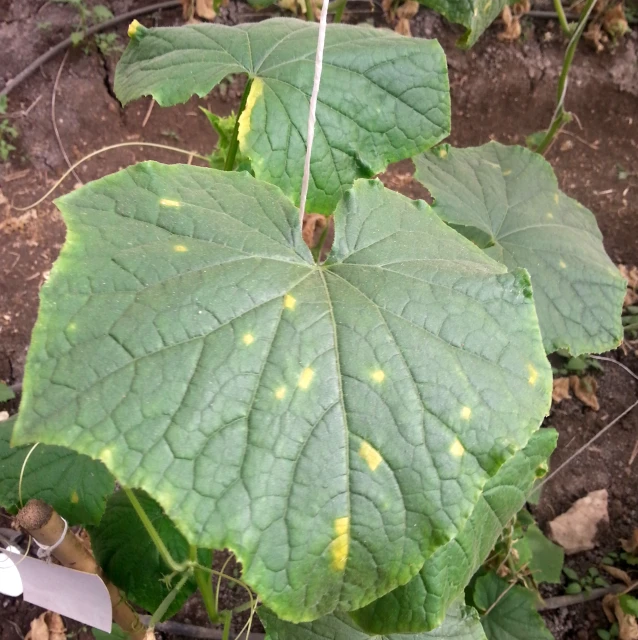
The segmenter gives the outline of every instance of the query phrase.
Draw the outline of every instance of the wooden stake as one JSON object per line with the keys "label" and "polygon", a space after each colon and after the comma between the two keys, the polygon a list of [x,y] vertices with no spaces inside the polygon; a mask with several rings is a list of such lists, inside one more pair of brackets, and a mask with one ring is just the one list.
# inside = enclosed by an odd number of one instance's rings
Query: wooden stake
{"label": "wooden stake", "polygon": [[[113,619],[133,640],[144,640],[148,630],[141,622],[138,615],[122,597],[116,586],[106,579],[91,553],[80,541],[68,527],[61,544],[55,547],[51,554],[64,566],[84,572],[99,575],[106,585],[112,603]],[[32,499],[20,511],[16,517],[16,523],[39,543],[44,546],[50,546],[55,545],[65,532],[65,522],[53,508],[40,500]]]}

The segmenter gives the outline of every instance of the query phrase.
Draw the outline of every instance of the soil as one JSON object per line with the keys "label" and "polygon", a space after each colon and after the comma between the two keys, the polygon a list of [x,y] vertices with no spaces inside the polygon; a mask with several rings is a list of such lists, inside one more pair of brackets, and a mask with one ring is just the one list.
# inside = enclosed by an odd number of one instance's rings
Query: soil
{"label": "soil", "polygon": [[[613,49],[597,54],[583,43],[574,61],[566,107],[577,115],[546,156],[556,170],[561,189],[595,212],[608,252],[615,263],[638,264],[638,40],[635,32]],[[10,94],[9,111],[20,134],[9,162],[0,165],[0,379],[12,384],[21,382],[30,334],[37,315],[38,293],[64,240],[64,227],[51,198],[32,206],[67,169],[52,127],[51,93],[63,56],[59,56],[33,75]],[[499,25],[494,25],[468,53],[453,46],[461,30],[422,8],[412,23],[412,34],[421,37],[438,37],[448,56],[453,110],[452,145],[475,146],[492,139],[511,144],[524,144],[526,136],[547,126],[555,104],[555,86],[565,44],[554,22],[524,20],[522,39],[511,44],[498,41]],[[170,109],[154,108],[148,116],[149,100],[138,101],[122,109],[111,91],[118,50],[103,54],[91,45],[85,53],[81,47],[70,52],[58,84],[55,120],[63,144],[72,163],[98,148],[122,142],[153,142],[207,154],[213,147],[216,138],[198,105],[224,116],[236,107],[243,88],[241,78],[226,82],[205,98]],[[638,462],[628,463],[638,437],[638,413],[628,415],[547,484],[534,513],[542,527],[590,491],[605,488],[609,491],[609,523],[600,528],[596,550],[569,557],[568,564],[582,574],[598,563],[638,526],[638,496],[635,491]],[[76,18],[71,6],[42,1],[0,0],[0,87],[51,46],[69,34]],[[613,363],[604,363],[604,371],[598,375],[600,411],[594,412],[572,398],[554,407],[545,424],[559,431],[559,445],[550,462],[554,469],[636,399],[637,381]],[[184,163],[185,156],[169,151],[130,146],[101,154],[82,164],[57,193],[145,159]],[[543,614],[556,640],[596,638],[596,629],[606,625],[599,601]],[[39,610],[18,600],[0,597],[0,640],[22,639]],[[428,198],[427,192],[412,179],[413,164],[409,160],[392,166],[382,177],[386,185],[414,198]],[[219,16],[224,23],[262,19],[248,6],[233,2]],[[354,0],[350,20],[383,23],[378,7]],[[200,601],[194,597],[177,619],[204,625],[207,619]],[[168,10],[144,17],[145,25],[182,23],[179,10]],[[148,3],[131,0],[99,0],[116,15]],[[638,373],[637,353],[620,349],[608,355]],[[246,596],[225,585],[221,592],[224,607],[244,603]],[[125,46],[125,23],[117,30],[119,46]],[[16,410],[17,401],[0,409]],[[4,200],[26,211],[11,210]],[[223,563],[225,556],[217,553],[216,562]],[[556,587],[545,595],[563,592]],[[71,632],[80,628],[69,622]]]}

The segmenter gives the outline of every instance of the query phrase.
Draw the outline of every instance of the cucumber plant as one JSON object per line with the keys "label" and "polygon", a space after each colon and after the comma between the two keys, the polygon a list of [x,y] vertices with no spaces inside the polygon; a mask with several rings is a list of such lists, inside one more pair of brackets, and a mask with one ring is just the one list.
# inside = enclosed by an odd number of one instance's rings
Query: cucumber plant
{"label": "cucumber plant", "polygon": [[[149,29],[133,22],[130,43],[116,71],[115,90],[123,104],[147,94],[166,107],[206,94],[230,73],[249,77],[234,126],[224,125],[223,170],[145,162],[95,181],[57,200],[67,227],[67,240],[41,294],[41,305],[28,356],[19,417],[7,425],[0,443],[0,498],[9,508],[48,489],[48,500],[63,515],[89,525],[95,553],[107,576],[138,606],[170,615],[197,586],[213,622],[223,622],[227,638],[231,612],[220,610],[211,583],[211,550],[230,549],[242,564],[241,580],[271,639],[468,638],[494,637],[496,608],[486,603],[504,591],[498,577],[477,577],[467,605],[464,592],[509,521],[522,508],[555,445],[556,433],[539,427],[550,406],[552,377],[546,354],[560,348],[574,355],[613,348],[622,339],[621,308],[626,285],[605,253],[593,215],[560,191],[550,166],[531,150],[494,144],[466,150],[437,145],[450,131],[450,98],[445,58],[439,44],[363,27],[329,25],[327,29],[307,210],[334,216],[334,243],[326,261],[316,261],[302,240],[298,208],[318,26],[286,18],[233,27],[210,25]],[[436,198],[433,206],[398,195],[371,178],[392,162],[415,156],[417,176]],[[44,486],[25,458],[33,442],[61,479]],[[482,625],[473,606],[491,615]],[[76,455],[83,465],[68,467],[68,455]],[[533,611],[519,626],[541,621]],[[518,609],[515,589],[505,602]],[[114,478],[124,489],[111,496]]]}

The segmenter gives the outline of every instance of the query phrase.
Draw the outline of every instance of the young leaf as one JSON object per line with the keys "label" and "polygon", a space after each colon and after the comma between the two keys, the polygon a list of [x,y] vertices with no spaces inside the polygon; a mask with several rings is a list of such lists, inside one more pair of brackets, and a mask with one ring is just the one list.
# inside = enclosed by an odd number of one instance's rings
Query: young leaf
{"label": "young leaf", "polygon": [[618,345],[623,336],[620,317],[627,284],[605,252],[595,218],[587,209],[560,191],[552,168],[541,156],[523,148],[491,142],[478,148],[454,149],[445,145],[415,159],[416,177],[432,194],[436,201],[434,209],[448,223],[478,229],[491,238],[491,246],[485,248],[486,253],[510,268],[524,267],[530,272],[544,344],[548,354],[564,347],[574,355],[608,350]]}
{"label": "young leaf", "polygon": [[551,429],[543,429],[533,435],[526,447],[505,463],[494,477],[489,480],[469,520],[456,538],[433,554],[424,564],[419,574],[408,584],[395,590],[364,608],[350,614],[360,627],[371,633],[415,633],[432,629],[440,625],[450,604],[464,593],[465,588],[472,576],[490,554],[496,541],[507,523],[525,503],[526,494],[533,485],[539,466],[544,465],[556,445],[557,433]]}
{"label": "young leaf", "polygon": [[433,631],[412,634],[370,635],[360,630],[349,616],[341,612],[336,612],[310,623],[294,624],[281,620],[265,607],[261,607],[258,611],[259,616],[267,632],[267,637],[271,640],[431,640],[487,640],[476,610],[461,604],[457,603],[451,606],[441,626]]}
{"label": "young leaf", "polygon": [[[256,177],[277,185],[298,204],[305,156],[309,98],[312,89],[318,25],[294,19],[279,18],[231,27],[216,24],[150,29],[131,41],[115,72],[115,93],[124,104],[144,95],[152,95],[162,107],[185,102],[194,94],[203,97],[227,75],[244,73],[254,79],[246,107],[240,119],[239,150],[250,159]],[[444,52],[436,41],[404,38],[389,31],[338,24],[327,27],[322,77],[317,107],[316,134],[313,147],[307,211],[331,214],[345,189],[357,178],[374,176],[392,162],[413,156],[448,136],[450,128],[450,105],[449,88]]]}
{"label": "young leaf", "polygon": [[[130,601],[152,613],[156,610],[174,586],[176,579],[168,585],[164,580],[172,571],[164,562],[125,493],[119,490],[109,498],[106,510],[98,526],[89,528],[93,552],[98,563],[110,580],[125,593]],[[189,544],[154,500],[141,491],[136,491],[136,496],[172,556],[179,562],[189,558]],[[178,593],[166,613],[165,618],[169,618],[176,614],[198,586],[193,576]],[[202,565],[210,567],[212,560],[211,551],[199,549],[198,560]]]}
{"label": "young leaf", "polygon": [[0,403],[6,402],[10,400],[15,398],[15,394],[9,386],[2,382],[0,382]]}
{"label": "young leaf", "polygon": [[441,14],[450,21],[462,25],[466,28],[465,34],[458,40],[457,45],[463,48],[471,48],[482,34],[500,14],[506,4],[508,4],[507,0],[471,0],[467,1],[455,0],[419,0],[420,3]]}
{"label": "young leaf", "polygon": [[542,618],[535,609],[536,594],[518,585],[512,587],[509,583],[490,572],[478,578],[475,583],[473,590],[473,602],[482,614],[481,621],[488,640],[553,640],[553,636],[546,627]]}
{"label": "young leaf", "polygon": [[622,609],[626,614],[638,617],[638,599],[628,594],[624,594],[619,596],[619,603]]}
{"label": "young leaf", "polygon": [[524,538],[528,545],[531,552],[531,557],[528,567],[537,583],[548,583],[559,584],[561,580],[561,575],[564,559],[564,552],[562,548],[546,538],[537,525],[530,525],[527,530]]}
{"label": "young leaf", "polygon": [[[229,149],[236,120],[235,114],[231,112],[231,116],[221,117],[200,106],[201,111],[205,114],[209,122],[216,132],[218,136],[217,144],[215,149],[209,157],[210,166],[215,169],[223,170],[225,166],[227,154]],[[240,153],[237,153],[235,164],[235,170],[246,170],[251,172],[249,160]]]}
{"label": "young leaf", "polygon": [[87,525],[99,522],[105,508],[107,497],[114,491],[114,480],[102,463],[68,449],[62,447],[39,444],[32,453],[25,466],[25,460],[33,446],[10,447],[11,436],[16,420],[15,416],[0,424],[0,505],[12,513],[16,513],[20,507],[19,496],[19,481],[21,472],[24,466],[21,491],[24,505],[30,498],[38,498],[49,504],[72,525],[80,524]]}
{"label": "young leaf", "polygon": [[573,581],[577,581],[577,583],[580,579],[578,575],[574,570],[569,567],[565,566],[562,570],[566,577],[569,579]]}
{"label": "young leaf", "polygon": [[22,406],[15,436],[19,443],[40,441],[67,445],[104,461],[123,485],[145,489],[161,505],[191,543],[206,548],[231,548],[244,566],[244,579],[280,617],[298,621],[362,606],[412,578],[432,552],[453,537],[468,518],[486,482],[513,453],[525,445],[549,408],[553,378],[542,345],[526,273],[511,274],[442,222],[427,206],[384,189],[378,181],[358,181],[336,211],[334,249],[325,264],[316,265],[301,237],[297,210],[279,189],[244,174],[187,166],[142,163],[78,189],[57,201],[68,226],[67,242],[45,288],[26,368]]}

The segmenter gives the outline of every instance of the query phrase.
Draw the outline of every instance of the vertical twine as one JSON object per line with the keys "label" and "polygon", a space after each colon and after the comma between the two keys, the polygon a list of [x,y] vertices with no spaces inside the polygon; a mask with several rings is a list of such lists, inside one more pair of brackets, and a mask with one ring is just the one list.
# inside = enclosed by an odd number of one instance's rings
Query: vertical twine
{"label": "vertical twine", "polygon": [[327,16],[329,0],[323,0],[319,27],[318,40],[315,62],[314,82],[310,101],[307,134],[307,143],[300,199],[300,206],[299,215],[301,228],[303,225],[303,221],[308,190],[310,174],[310,164],[312,148],[314,137],[316,117],[316,108],[319,89],[322,71],[323,55],[327,22]]}

